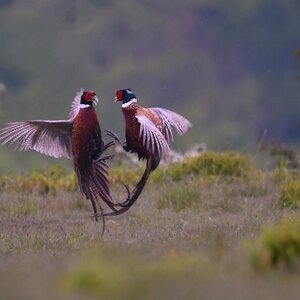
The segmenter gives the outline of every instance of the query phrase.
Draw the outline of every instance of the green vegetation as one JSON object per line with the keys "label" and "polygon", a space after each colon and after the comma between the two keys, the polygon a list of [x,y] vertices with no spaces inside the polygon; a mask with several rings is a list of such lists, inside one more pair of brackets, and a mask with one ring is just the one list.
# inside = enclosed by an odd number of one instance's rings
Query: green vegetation
{"label": "green vegetation", "polygon": [[62,279],[61,287],[68,291],[78,291],[87,295],[96,296],[100,295],[106,299],[150,299],[161,294],[173,294],[169,292],[169,284],[186,284],[191,280],[195,280],[195,277],[201,279],[202,269],[205,265],[196,255],[186,255],[172,251],[160,258],[155,260],[148,260],[125,253],[123,257],[117,256],[113,249],[104,251],[99,247],[93,248],[88,251],[72,269]]}
{"label": "green vegetation", "polygon": [[[297,205],[278,205],[287,194],[292,199],[297,199],[297,183],[300,175],[298,170],[279,165],[273,170],[259,170],[253,164],[253,158],[234,152],[208,152],[172,165],[161,166],[151,174],[146,187],[139,199],[126,214],[116,217],[106,218],[106,232],[101,238],[102,224],[93,220],[91,204],[82,198],[77,189],[75,176],[69,174],[59,167],[36,171],[28,175],[1,177],[0,207],[0,291],[5,299],[96,299],[100,297],[104,299],[199,299],[199,295],[205,299],[239,299],[241,294],[246,299],[270,299],[279,300],[283,292],[290,300],[299,297],[299,253],[300,211]],[[142,174],[144,165],[134,167],[121,160],[119,165],[111,168],[112,180],[112,194],[115,200],[124,199],[123,181],[133,186]],[[288,186],[290,192],[282,193]],[[272,272],[277,276],[268,276]]]}
{"label": "green vegetation", "polygon": [[282,207],[298,208],[300,205],[300,181],[299,177],[297,180],[290,181],[281,185],[281,192],[279,200],[279,205]]}
{"label": "green vegetation", "polygon": [[165,168],[161,168],[156,172],[152,176],[154,182],[161,182],[161,180],[168,180],[177,181],[188,175],[198,175],[208,177],[216,177],[220,176],[229,178],[234,177],[243,177],[250,176],[253,169],[253,167],[249,159],[244,155],[240,154],[236,152],[229,152],[219,153],[209,151],[211,152],[206,152],[201,155],[195,157],[191,157],[183,161],[178,163],[172,164]]}
{"label": "green vegetation", "polygon": [[[169,108],[186,116],[195,125],[189,134],[176,140],[177,146],[183,149],[196,142],[203,142],[213,149],[238,149],[253,150],[264,130],[268,129],[267,139],[271,137],[292,145],[299,145],[298,114],[300,110],[298,70],[294,60],[299,32],[300,4],[297,0],[283,1],[224,1],[192,0],[186,2],[161,0],[139,2],[134,0],[114,1],[45,1],[37,5],[35,1],[23,1],[6,0],[0,2],[0,35],[2,43],[0,50],[0,106],[1,112],[0,128],[6,122],[30,119],[59,119],[66,118],[72,100],[76,92],[82,87],[96,90],[101,103],[97,108],[102,127],[123,134],[123,118],[120,106],[112,103],[116,89],[131,87],[145,106],[156,106]],[[9,170],[36,168],[49,159],[34,154],[18,155],[0,149],[0,173],[4,175]]]}
{"label": "green vegetation", "polygon": [[268,271],[274,269],[289,269],[297,267],[299,268],[300,264],[300,223],[299,219],[287,219],[282,221],[273,228],[263,228],[259,238],[258,245],[252,246],[251,252],[251,260],[254,267],[259,270]]}
{"label": "green vegetation", "polygon": [[78,189],[77,184],[77,180],[75,174],[72,174],[67,176],[60,166],[54,166],[45,171],[43,170],[37,170],[33,171],[31,175],[4,176],[0,176],[0,186],[2,191],[12,191],[20,193],[30,193],[47,194],[49,193],[54,194],[58,191],[62,190],[67,191],[73,191]]}
{"label": "green vegetation", "polygon": [[[271,167],[264,161],[256,165],[268,166],[262,170],[255,167],[256,159],[237,152],[208,152],[175,164],[160,167],[152,173],[145,189],[137,202],[126,214],[106,219],[107,230],[102,238],[102,222],[95,223],[90,203],[81,198],[74,174],[60,167],[46,168],[51,164],[68,165],[66,160],[53,160],[32,152],[18,153],[0,147],[0,299],[61,299],[65,300],[96,299],[173,299],[229,299],[262,300],[299,299],[300,179],[298,158],[293,148],[299,146],[299,74],[293,55],[300,57],[295,48],[299,39],[300,1],[283,1],[210,1],[206,0],[100,1],[26,1],[4,0],[0,2],[0,127],[7,122],[31,119],[66,119],[73,96],[81,87],[96,90],[100,102],[97,110],[103,132],[107,128],[123,135],[123,116],[119,105],[113,105],[114,91],[119,88],[132,88],[143,105],[169,108],[186,116],[193,124],[192,131],[179,139],[175,138],[176,146],[184,150],[197,141],[206,143],[209,149],[244,149],[247,153],[255,149],[264,130],[269,129],[261,140],[277,139],[293,147],[274,143],[266,147],[275,162]],[[144,171],[144,164],[136,166],[123,162],[111,169],[113,199],[122,201],[124,195],[123,182],[133,187]],[[30,171],[38,167],[42,170]]]}
{"label": "green vegetation", "polygon": [[[223,178],[242,178],[250,177],[253,171],[253,167],[249,159],[245,156],[241,154],[232,152],[219,153],[213,152],[208,152],[201,155],[189,158],[179,163],[169,165],[165,167],[161,167],[150,176],[150,181],[156,183],[178,181],[186,177],[195,175],[213,179],[220,176]],[[42,194],[52,193],[53,194],[60,190],[67,191],[73,191],[78,189],[77,184],[76,177],[73,173],[67,176],[60,166],[49,167],[48,171],[40,170],[35,170],[29,175],[21,175],[9,177],[7,176],[0,176],[0,186],[2,190],[13,191],[23,193],[29,193],[36,192]],[[142,175],[144,166],[137,166],[135,167],[125,162],[116,167],[112,168],[111,173],[112,184],[126,183],[129,184],[136,184]]]}
{"label": "green vegetation", "polygon": [[142,166],[135,166],[126,162],[121,162],[121,164],[120,165],[113,168],[112,167],[111,174],[112,184],[124,183],[131,184],[135,184],[138,182],[144,171],[144,165]]}
{"label": "green vegetation", "polygon": [[173,182],[175,183],[170,182],[164,185],[162,189],[162,193],[158,203],[158,208],[160,209],[167,208],[171,208],[175,210],[175,211],[179,211],[188,208],[199,209],[201,202],[201,186],[198,181],[192,180],[187,181],[183,182],[177,183],[179,182]]}
{"label": "green vegetation", "polygon": [[241,177],[250,176],[253,168],[251,163],[246,156],[235,152],[226,152],[222,153],[210,152],[206,152],[201,155],[186,159],[183,163],[176,166],[171,166],[170,169],[171,177],[173,180],[180,179],[183,175],[194,174],[204,176],[211,176],[234,177]]}

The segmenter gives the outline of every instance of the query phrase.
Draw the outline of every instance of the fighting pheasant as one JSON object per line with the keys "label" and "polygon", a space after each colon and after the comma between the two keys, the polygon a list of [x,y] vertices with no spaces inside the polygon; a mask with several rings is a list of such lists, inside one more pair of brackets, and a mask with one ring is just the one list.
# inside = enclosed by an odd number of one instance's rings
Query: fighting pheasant
{"label": "fighting pheasant", "polygon": [[139,159],[146,159],[147,161],[146,168],[143,175],[131,194],[131,196],[124,202],[118,205],[122,208],[104,215],[118,215],[123,213],[129,209],[138,198],[144,188],[149,176],[151,172],[155,170],[158,166],[162,157],[168,155],[169,149],[170,151],[169,145],[173,140],[172,126],[175,128],[179,135],[185,134],[192,125],[186,118],[172,111],[161,108],[145,108],[137,104],[137,98],[130,89],[123,89],[116,92],[115,102],[122,101],[122,109],[125,120],[125,126],[126,142],[122,143],[116,134],[107,130],[108,135],[112,137],[121,144],[124,150],[128,152],[137,153]]}
{"label": "fighting pheasant", "polygon": [[96,112],[93,105],[98,103],[98,99],[95,92],[81,90],[76,96],[72,104],[69,116],[69,120],[34,120],[9,123],[0,131],[0,141],[3,144],[13,144],[15,150],[24,151],[32,149],[43,154],[57,158],[64,157],[72,159],[74,170],[77,176],[80,191],[85,197],[91,201],[96,221],[98,220],[97,206],[96,201],[102,213],[101,199],[113,210],[115,210],[115,204],[110,194],[108,175],[108,166],[105,161],[110,157],[102,157],[103,152],[114,143],[112,142],[105,145],[102,139],[101,132]]}

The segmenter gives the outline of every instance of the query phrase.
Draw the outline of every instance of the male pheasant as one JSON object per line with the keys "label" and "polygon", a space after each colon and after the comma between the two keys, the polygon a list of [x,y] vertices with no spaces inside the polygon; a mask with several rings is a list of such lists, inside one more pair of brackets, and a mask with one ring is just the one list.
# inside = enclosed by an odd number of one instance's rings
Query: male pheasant
{"label": "male pheasant", "polygon": [[92,104],[98,104],[98,99],[95,92],[81,90],[76,96],[72,104],[69,116],[69,120],[34,120],[9,123],[0,131],[0,141],[4,144],[13,144],[15,149],[20,151],[32,149],[43,154],[57,158],[64,157],[71,159],[73,163],[74,170],[77,176],[79,187],[82,194],[91,201],[95,217],[97,222],[97,203],[102,213],[102,207],[100,201],[101,198],[112,210],[116,210],[115,205],[110,194],[108,175],[108,166],[105,161],[110,157],[102,157],[103,152],[114,143],[112,142],[105,145],[102,139],[101,132],[96,112]]}
{"label": "male pheasant", "polygon": [[162,157],[167,155],[170,149],[169,146],[170,142],[173,141],[172,127],[174,126],[179,135],[185,134],[192,125],[186,118],[172,111],[161,108],[145,108],[137,104],[137,99],[130,88],[116,91],[115,101],[122,101],[122,109],[125,120],[126,143],[121,143],[117,135],[111,131],[107,131],[108,135],[112,137],[121,144],[124,150],[128,152],[137,153],[139,159],[146,159],[147,161],[146,168],[143,175],[133,191],[132,195],[124,202],[119,204],[122,208],[104,215],[118,215],[123,213],[129,209],[138,198],[144,188],[149,176],[151,172],[155,170],[159,164]]}

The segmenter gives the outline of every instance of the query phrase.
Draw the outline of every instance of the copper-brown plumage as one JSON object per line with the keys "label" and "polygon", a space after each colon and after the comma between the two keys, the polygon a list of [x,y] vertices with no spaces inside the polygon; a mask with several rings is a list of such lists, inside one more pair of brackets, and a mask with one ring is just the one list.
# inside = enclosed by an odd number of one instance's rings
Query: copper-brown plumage
{"label": "copper-brown plumage", "polygon": [[[141,137],[140,133],[141,129],[141,125],[137,117],[138,116],[143,116],[152,122],[163,135],[163,122],[157,113],[150,108],[145,108],[141,106],[136,103],[132,103],[131,105],[122,109],[125,121],[126,147],[130,152],[137,153],[139,159],[148,159],[151,155],[153,158],[151,169],[153,170],[157,167],[159,163],[162,155],[157,153],[145,145],[145,143]],[[164,140],[164,146],[166,149],[166,155],[169,150],[168,145]]]}
{"label": "copper-brown plumage", "polygon": [[90,167],[93,158],[96,159],[98,154],[103,152],[104,148],[104,143],[102,139],[98,119],[94,108],[92,106],[85,109],[81,109],[75,118],[73,124],[71,140],[72,144],[73,158],[74,164],[74,168],[87,166]]}
{"label": "copper-brown plumage", "polygon": [[[105,215],[116,215],[121,214],[128,210],[138,198],[146,184],[146,183],[151,172],[155,170],[159,164],[162,157],[168,155],[169,150],[169,144],[173,139],[171,127],[174,127],[180,135],[184,134],[192,125],[187,119],[178,114],[166,109],[158,108],[145,108],[137,104],[137,99],[130,89],[117,90],[115,100],[123,102],[122,109],[125,121],[125,128],[126,142],[122,145],[125,151],[136,153],[140,159],[146,159],[147,161],[146,168],[142,177],[132,192],[130,197],[125,202],[120,204],[121,208],[113,212]],[[120,141],[117,135],[109,131],[108,134],[120,142]]]}
{"label": "copper-brown plumage", "polygon": [[125,133],[126,137],[126,147],[132,152],[138,153],[137,154],[139,158],[141,158],[145,159],[149,157],[150,153],[144,146],[142,141],[139,136],[140,126],[139,122],[138,121],[135,116],[138,114],[141,109],[141,107],[135,103],[128,108],[124,108],[122,109],[125,121],[125,129],[126,129]]}
{"label": "copper-brown plumage", "polygon": [[77,176],[79,187],[81,192],[86,198],[91,200],[96,219],[97,221],[97,210],[96,201],[102,211],[100,200],[102,200],[113,210],[115,210],[115,204],[112,199],[109,189],[108,166],[106,162],[107,157],[102,156],[103,153],[112,143],[105,145],[102,139],[101,132],[98,120],[93,104],[99,102],[95,92],[81,90],[77,95],[72,103],[69,120],[60,120],[56,121],[48,120],[36,120],[8,123],[4,128],[0,130],[0,141],[4,144],[14,145],[16,150],[27,150],[32,149],[46,155],[57,157],[64,157],[72,159],[75,172]]}
{"label": "copper-brown plumage", "polygon": [[101,209],[101,205],[99,202],[99,197],[112,209],[114,209],[114,204],[109,192],[108,170],[107,172],[108,166],[101,156],[107,147],[102,140],[101,131],[96,113],[93,106],[90,106],[80,110],[74,119],[73,124],[71,139],[74,169],[77,175],[80,190],[86,197],[92,201],[93,206],[96,216],[97,214],[95,207],[95,201],[98,201],[99,208]]}

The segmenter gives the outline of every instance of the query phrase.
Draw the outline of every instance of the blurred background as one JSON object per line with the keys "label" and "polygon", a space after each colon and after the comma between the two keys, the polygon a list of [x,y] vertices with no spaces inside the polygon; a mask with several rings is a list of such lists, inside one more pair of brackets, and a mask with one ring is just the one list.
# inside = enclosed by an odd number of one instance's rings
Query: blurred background
{"label": "blurred background", "polygon": [[[297,149],[300,138],[299,120],[300,102],[300,70],[299,60],[300,34],[300,2],[296,0],[239,0],[227,1],[205,0],[170,1],[164,0],[139,1],[135,0],[114,1],[108,0],[68,0],[62,1],[22,0],[0,0],[0,126],[9,121],[32,119],[67,119],[70,103],[80,87],[96,90],[100,102],[96,109],[101,120],[102,129],[109,128],[124,137],[124,123],[120,105],[112,103],[116,89],[131,88],[143,106],[158,106],[168,108],[184,115],[193,123],[194,127],[186,136],[176,139],[174,148],[183,152],[196,143],[205,143],[210,150],[235,149],[248,152],[255,151],[263,135],[266,140],[277,140]],[[0,173],[18,172],[23,170],[43,167],[53,163],[68,165],[68,161],[52,159],[32,152],[16,153],[0,147]]]}

